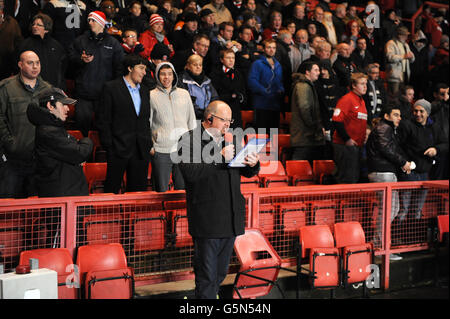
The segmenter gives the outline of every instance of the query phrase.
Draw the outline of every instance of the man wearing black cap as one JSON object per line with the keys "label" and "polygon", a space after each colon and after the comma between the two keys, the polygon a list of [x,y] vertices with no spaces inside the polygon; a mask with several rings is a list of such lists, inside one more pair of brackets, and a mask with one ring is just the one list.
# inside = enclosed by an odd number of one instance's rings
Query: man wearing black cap
{"label": "man wearing black cap", "polygon": [[188,12],[183,15],[184,24],[181,30],[177,30],[172,33],[170,40],[173,46],[175,51],[180,50],[185,50],[190,48],[192,42],[195,35],[198,34],[198,21],[199,17],[195,13],[191,12]]}
{"label": "man wearing black cap", "polygon": [[35,135],[35,129],[24,115],[29,103],[37,102],[37,95],[43,90],[51,86],[39,76],[41,70],[40,61],[38,55],[32,51],[26,51],[20,54],[18,65],[20,72],[16,75],[0,82],[0,198],[23,198],[34,195],[35,191],[33,187],[33,176],[34,170],[33,151]]}
{"label": "man wearing black cap", "polygon": [[216,23],[215,22],[215,18],[214,14],[210,9],[206,8],[202,10],[201,10],[199,14],[200,20],[199,33],[207,34],[209,38],[212,39],[217,35],[218,31],[218,27]]}
{"label": "man wearing black cap", "polygon": [[36,127],[35,144],[35,157],[36,169],[35,174],[38,197],[78,196],[89,195],[88,186],[83,170],[82,163],[88,159],[93,149],[93,143],[88,137],[78,140],[67,132],[63,124],[67,118],[69,109],[68,105],[76,104],[76,100],[70,98],[59,88],[52,87],[44,90],[38,96],[39,104],[33,103],[29,104],[27,110],[27,116],[30,122]]}

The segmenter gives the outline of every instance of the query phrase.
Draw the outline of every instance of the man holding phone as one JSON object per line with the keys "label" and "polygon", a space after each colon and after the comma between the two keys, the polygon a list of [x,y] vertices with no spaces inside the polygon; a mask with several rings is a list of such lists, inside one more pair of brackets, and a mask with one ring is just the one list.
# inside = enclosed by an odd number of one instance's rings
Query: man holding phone
{"label": "man holding phone", "polygon": [[78,72],[75,81],[75,92],[78,102],[75,111],[75,119],[77,127],[86,137],[91,127],[91,123],[104,83],[118,77],[120,74],[121,63],[124,56],[123,50],[119,42],[112,36],[105,32],[106,17],[104,13],[100,11],[94,11],[89,14],[88,19],[88,23],[90,30],[77,38],[69,49],[69,57],[70,61]]}

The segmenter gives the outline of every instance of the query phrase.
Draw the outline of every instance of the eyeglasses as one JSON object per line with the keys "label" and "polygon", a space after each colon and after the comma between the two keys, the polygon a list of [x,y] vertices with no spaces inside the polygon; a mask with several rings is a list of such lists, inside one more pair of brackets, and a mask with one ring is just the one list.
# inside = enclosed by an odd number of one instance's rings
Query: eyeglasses
{"label": "eyeglasses", "polygon": [[229,122],[227,123],[232,124],[234,123],[234,119],[232,119],[228,120],[221,117],[217,116],[213,114],[211,114],[212,116],[219,119],[224,122]]}
{"label": "eyeglasses", "polygon": [[125,36],[123,37],[125,38],[136,38],[136,35],[127,35]]}

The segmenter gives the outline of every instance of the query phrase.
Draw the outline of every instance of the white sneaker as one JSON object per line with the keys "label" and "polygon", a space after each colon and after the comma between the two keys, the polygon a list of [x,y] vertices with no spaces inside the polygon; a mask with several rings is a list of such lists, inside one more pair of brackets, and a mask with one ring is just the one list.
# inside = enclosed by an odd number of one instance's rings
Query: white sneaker
{"label": "white sneaker", "polygon": [[390,259],[392,261],[402,260],[403,258],[403,257],[397,254],[390,254],[389,260]]}

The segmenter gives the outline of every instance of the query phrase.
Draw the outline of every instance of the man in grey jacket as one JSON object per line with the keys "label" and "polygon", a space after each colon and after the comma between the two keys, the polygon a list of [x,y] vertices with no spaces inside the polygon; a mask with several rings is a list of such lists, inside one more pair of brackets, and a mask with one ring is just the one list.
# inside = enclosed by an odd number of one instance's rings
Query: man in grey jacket
{"label": "man in grey jacket", "polygon": [[320,107],[317,93],[313,84],[318,78],[320,74],[320,69],[317,63],[313,62],[305,62],[301,67],[302,73],[298,73],[293,75],[294,82],[291,103],[292,118],[290,124],[291,144],[293,148],[292,160],[308,160],[312,163],[314,159],[322,159],[324,154],[325,138],[324,133],[324,129],[321,118]]}
{"label": "man in grey jacket", "polygon": [[20,72],[16,75],[0,82],[0,198],[22,198],[35,195],[35,190],[33,181],[34,167],[33,154],[35,134],[35,127],[30,123],[25,114],[29,103],[38,103],[38,95],[45,89],[50,87],[50,84],[44,81],[39,75],[41,70],[40,61],[38,55],[32,51],[25,51],[20,55],[18,65]]}
{"label": "man in grey jacket", "polygon": [[196,119],[193,105],[188,91],[176,86],[178,78],[172,63],[164,62],[159,64],[154,75],[157,81],[157,87],[150,91],[150,126],[152,134],[153,147],[150,152],[152,169],[152,182],[153,190],[160,192],[165,192],[168,188],[171,172],[175,189],[184,189],[184,182],[176,163],[173,163],[171,154],[176,153],[178,140],[184,133],[196,127]]}

